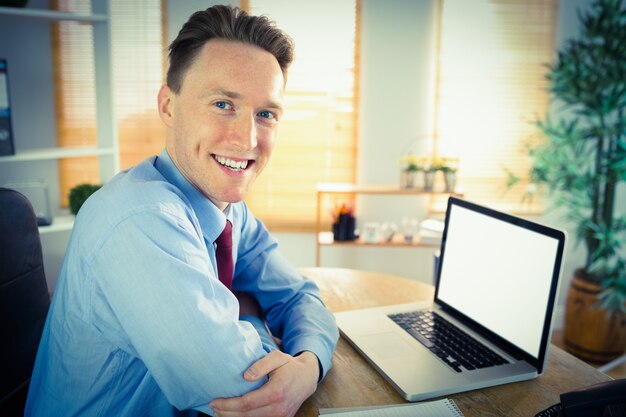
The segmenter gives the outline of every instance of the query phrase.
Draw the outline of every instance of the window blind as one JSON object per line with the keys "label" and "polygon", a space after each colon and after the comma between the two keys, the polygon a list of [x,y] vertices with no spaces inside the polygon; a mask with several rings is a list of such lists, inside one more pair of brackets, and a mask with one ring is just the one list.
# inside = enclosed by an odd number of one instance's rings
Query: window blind
{"label": "window blind", "polygon": [[[294,39],[296,46],[296,58],[289,71],[285,102],[285,113],[279,125],[277,144],[269,164],[253,186],[246,201],[253,212],[272,230],[314,230],[316,223],[316,194],[315,187],[318,182],[354,182],[356,173],[357,113],[357,88],[358,60],[356,56],[358,40],[357,29],[359,2],[324,0],[313,2],[292,2],[284,0],[248,0],[240,4],[254,15],[266,14]],[[325,207],[322,212],[330,212],[330,207]]]}
{"label": "window blind", "polygon": [[[470,199],[510,211],[526,213],[541,211],[543,206],[537,197],[531,201],[523,197],[527,190],[530,161],[527,155],[528,144],[540,139],[534,121],[546,113],[550,101],[546,78],[547,66],[553,59],[555,30],[558,0],[442,0],[439,43],[439,58],[435,129],[435,156],[460,157],[458,180],[460,190]],[[507,190],[507,179],[509,171],[522,179],[516,187]],[[436,199],[435,207],[442,207],[442,199]]]}
{"label": "window blind", "polygon": [[[68,21],[51,24],[54,67],[55,108],[57,124],[57,142],[59,146],[96,146],[96,120],[95,73],[93,56],[93,31],[91,25]],[[94,157],[60,159],[59,163],[60,201],[62,207],[68,207],[68,191],[76,185],[83,183],[99,184],[98,158]],[[91,12],[90,2],[75,0],[56,0],[51,3],[52,8],[64,11],[86,14]]]}
{"label": "window blind", "polygon": [[111,4],[111,25],[114,96],[118,125],[120,152],[120,164],[122,169],[129,168],[149,156],[159,154],[165,145],[165,130],[157,111],[157,94],[164,79],[165,70],[164,63],[164,54],[166,49],[164,27],[164,7],[161,0],[135,0],[131,1],[113,0]]}
{"label": "window blind", "polygon": [[[165,132],[158,117],[156,109],[156,95],[163,79],[164,69],[163,57],[164,45],[162,0],[140,0],[129,2],[121,0],[110,0],[110,12],[113,94],[118,130],[121,167],[128,168],[148,156],[159,153],[164,145]],[[83,146],[96,144],[96,123],[94,54],[92,26],[73,22],[59,22],[52,25],[57,121],[57,138],[59,146]],[[59,161],[61,202],[66,207],[68,192],[74,186],[81,183],[99,183],[98,162],[96,157],[66,159]],[[64,11],[80,13],[91,13],[91,2],[83,0],[55,0],[52,6]]]}

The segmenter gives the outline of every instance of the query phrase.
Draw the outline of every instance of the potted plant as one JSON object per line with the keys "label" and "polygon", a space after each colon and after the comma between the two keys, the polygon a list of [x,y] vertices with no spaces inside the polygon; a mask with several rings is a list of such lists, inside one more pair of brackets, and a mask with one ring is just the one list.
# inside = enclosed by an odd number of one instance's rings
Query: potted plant
{"label": "potted plant", "polygon": [[414,188],[416,185],[416,178],[419,171],[423,170],[423,166],[419,157],[413,154],[407,154],[400,157],[401,173],[401,187],[406,188]]}
{"label": "potted plant", "polygon": [[76,215],[85,201],[95,192],[103,186],[100,184],[90,184],[86,183],[77,185],[71,189],[68,196],[70,212],[75,215]]}
{"label": "potted plant", "polygon": [[556,205],[564,209],[568,221],[575,225],[577,240],[585,244],[586,256],[571,282],[567,297],[564,336],[566,349],[584,359],[596,362],[605,362],[623,354],[626,346],[626,260],[623,242],[626,238],[626,216],[616,211],[616,203],[626,197],[618,197],[618,186],[626,181],[626,9],[621,0],[595,0],[586,13],[579,12],[581,31],[579,37],[569,40],[559,52],[555,63],[549,66],[547,76],[555,104],[547,116],[536,123],[546,140],[530,149],[532,164],[530,176],[533,184],[546,185]]}
{"label": "potted plant", "polygon": [[444,177],[445,189],[446,192],[454,192],[456,188],[458,166],[459,162],[459,158],[447,157],[441,157],[435,161],[434,165],[436,170],[441,171]]}

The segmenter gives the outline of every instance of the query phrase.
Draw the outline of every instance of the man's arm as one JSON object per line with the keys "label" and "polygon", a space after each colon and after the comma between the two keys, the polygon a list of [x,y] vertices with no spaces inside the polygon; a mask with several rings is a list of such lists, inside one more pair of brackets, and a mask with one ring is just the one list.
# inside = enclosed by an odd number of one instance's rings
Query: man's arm
{"label": "man's arm", "polygon": [[255,381],[266,376],[270,379],[264,386],[240,397],[218,399],[211,403],[217,416],[269,415],[276,416],[293,416],[305,400],[314,393],[318,383],[330,368],[332,356],[338,337],[338,332],[332,315],[326,308],[319,297],[319,291],[313,282],[304,278],[276,252],[277,244],[264,227],[245,210],[234,223],[241,225],[236,270],[234,284],[237,290],[248,292],[259,302],[271,332],[282,340],[283,352],[273,351],[250,367],[243,377],[248,381]]}
{"label": "man's arm", "polygon": [[281,256],[277,250],[277,244],[262,223],[251,215],[244,203],[234,206],[235,224],[240,224],[237,263],[235,269],[235,279],[233,284],[237,290],[250,293],[258,300],[265,315],[265,319],[272,334],[282,340],[282,351],[293,356],[305,351],[310,351],[318,357],[322,371],[320,377],[320,381],[331,367],[333,354],[339,335],[333,315],[325,306],[321,300],[317,286],[297,272],[293,266]]}
{"label": "man's arm", "polygon": [[[291,417],[296,413],[304,401],[315,392],[318,382],[322,379],[324,372],[321,362],[316,354],[307,350],[300,351],[293,356],[275,349],[266,356],[253,364],[243,375],[244,380],[252,382],[267,377],[268,381],[265,385],[242,396],[231,398],[221,398],[211,402],[210,406],[214,411],[216,417],[271,416],[282,416]],[[261,321],[260,317],[253,317],[260,312],[256,300],[246,293],[237,293],[242,310],[252,318]],[[323,342],[318,341],[315,335],[307,335],[293,345],[312,346],[323,346]],[[262,335],[266,332],[266,328],[262,324],[256,326],[258,332]],[[269,331],[262,339],[270,337]],[[296,333],[301,331],[294,328]],[[318,351],[324,352],[323,348]]]}
{"label": "man's arm", "polygon": [[217,279],[203,241],[187,218],[168,218],[166,214],[156,210],[152,213],[140,213],[131,221],[127,218],[115,228],[116,232],[105,238],[99,251],[86,263],[98,278],[95,287],[97,301],[104,306],[96,312],[110,316],[101,322],[117,324],[103,331],[112,342],[131,354],[140,358],[171,403],[179,409],[195,408],[208,412],[208,404],[213,398],[240,396],[262,385],[263,380],[251,382],[241,378],[246,369],[268,353],[252,325],[239,319],[237,299]]}
{"label": "man's arm", "polygon": [[266,272],[259,280],[260,289],[254,290],[254,286],[245,287],[259,302],[265,314],[265,319],[272,334],[282,340],[282,351],[293,356],[305,351],[313,352],[317,357],[321,368],[320,381],[331,368],[333,354],[338,338],[338,331],[332,314],[325,306],[319,297],[319,290],[313,282],[303,277],[283,258],[274,251],[265,258],[257,255],[248,271],[256,270],[253,266],[261,264],[259,269]]}
{"label": "man's arm", "polygon": [[[228,399],[219,399],[212,401],[210,405],[216,416],[270,415],[275,416],[291,416],[295,414],[305,400],[316,391],[317,382],[321,377],[321,366],[316,355],[307,351],[303,352],[293,357],[277,350],[271,352],[266,356],[255,363],[244,373],[243,378],[247,381],[254,382],[266,377],[270,380],[260,388],[242,396]],[[263,320],[264,315],[257,300],[248,293],[235,292],[240,308],[240,318],[252,322],[264,343],[273,343],[273,339]]]}

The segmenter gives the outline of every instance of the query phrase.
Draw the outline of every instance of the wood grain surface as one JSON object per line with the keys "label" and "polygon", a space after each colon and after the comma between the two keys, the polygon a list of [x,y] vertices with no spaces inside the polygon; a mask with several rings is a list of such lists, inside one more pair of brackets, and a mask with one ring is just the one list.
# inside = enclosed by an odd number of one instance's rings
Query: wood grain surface
{"label": "wood grain surface", "polygon": [[[533,380],[515,383],[447,396],[454,400],[466,417],[531,417],[559,400],[560,393],[609,380],[609,377],[552,344],[550,348],[548,367],[545,374]],[[315,281],[320,288],[322,298],[332,312],[433,299],[435,288],[426,284],[393,275],[337,268],[301,268],[299,272]],[[318,417],[320,408],[349,407],[407,403],[393,387],[350,346],[344,338],[340,338],[333,360],[333,367],[319,386],[315,394],[306,401],[298,412],[297,417]]]}

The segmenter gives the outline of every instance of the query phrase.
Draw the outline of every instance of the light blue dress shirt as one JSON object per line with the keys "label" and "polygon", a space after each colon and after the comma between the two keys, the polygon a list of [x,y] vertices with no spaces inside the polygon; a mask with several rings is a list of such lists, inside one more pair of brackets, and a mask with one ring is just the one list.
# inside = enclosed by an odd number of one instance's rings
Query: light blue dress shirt
{"label": "light blue dress shirt", "polygon": [[[164,150],[158,157],[153,157],[118,175],[86,201],[77,217],[44,329],[33,373],[26,409],[26,416],[162,416],[195,415],[197,410],[212,414],[208,404],[214,398],[240,396],[259,387],[264,381],[253,383],[244,381],[243,374],[248,367],[276,347],[260,319],[252,318],[239,319],[237,298],[217,279],[214,242],[225,226],[226,216],[182,176]],[[254,294],[265,313],[265,319],[271,332],[282,339],[282,351],[293,355],[306,350],[318,355],[323,375],[329,370],[338,335],[333,317],[320,300],[318,287],[300,275],[277,252],[277,243],[242,202],[229,205],[228,217],[233,222],[233,255],[236,263],[232,289]]]}

